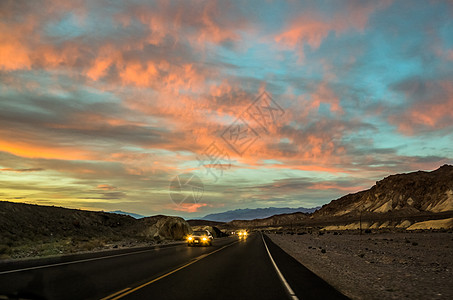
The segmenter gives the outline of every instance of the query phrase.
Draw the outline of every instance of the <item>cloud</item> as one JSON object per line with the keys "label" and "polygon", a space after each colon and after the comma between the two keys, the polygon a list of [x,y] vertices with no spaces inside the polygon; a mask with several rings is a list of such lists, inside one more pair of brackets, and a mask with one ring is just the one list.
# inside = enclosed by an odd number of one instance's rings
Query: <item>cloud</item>
{"label": "cloud", "polygon": [[177,211],[180,211],[190,213],[194,213],[199,212],[200,208],[208,206],[208,204],[204,203],[183,203],[179,205],[175,205],[171,206],[171,209],[173,209]]}
{"label": "cloud", "polygon": [[[145,214],[164,213],[191,216],[216,209],[222,204],[225,209],[250,206],[321,204],[345,193],[354,191],[389,173],[432,168],[451,161],[453,154],[451,144],[451,39],[448,30],[450,11],[445,3],[372,1],[317,2],[311,1],[287,2],[195,1],[109,2],[107,10],[103,1],[0,1],[0,162],[3,181],[0,185],[0,194],[32,202],[110,210],[121,209]],[[196,159],[213,142],[231,150],[220,136],[240,116],[260,134],[258,140],[241,155],[230,150],[231,166],[216,184],[205,177],[206,193],[202,203],[174,208],[167,196],[169,181],[182,172],[192,171],[203,176],[206,172]],[[275,124],[265,130],[244,111],[262,91],[268,91],[285,111]]]}
{"label": "cloud", "polygon": [[305,57],[304,52],[304,46],[307,45],[313,50],[318,49],[323,41],[333,31],[337,36],[352,30],[360,32],[364,31],[371,15],[377,11],[386,7],[392,2],[390,1],[358,1],[352,0],[345,3],[337,3],[338,7],[334,4],[334,13],[327,13],[322,11],[322,7],[318,7],[302,10],[303,12],[295,15],[288,23],[284,29],[274,37],[275,42],[284,46],[290,49],[297,50],[299,58],[301,60]]}
{"label": "cloud", "polygon": [[30,172],[35,172],[42,171],[45,169],[40,168],[36,168],[20,169],[6,168],[2,168],[0,171],[17,172],[17,173]]}
{"label": "cloud", "polygon": [[101,184],[99,185],[95,188],[100,189],[106,191],[114,190],[118,189],[114,186],[113,186],[106,184]]}
{"label": "cloud", "polygon": [[413,78],[399,83],[394,87],[397,91],[403,93],[408,101],[407,106],[403,107],[399,113],[390,115],[389,120],[391,123],[397,125],[399,131],[404,134],[411,135],[443,129],[447,129],[453,127],[453,83],[447,80],[443,81],[438,80],[434,81],[424,80]]}

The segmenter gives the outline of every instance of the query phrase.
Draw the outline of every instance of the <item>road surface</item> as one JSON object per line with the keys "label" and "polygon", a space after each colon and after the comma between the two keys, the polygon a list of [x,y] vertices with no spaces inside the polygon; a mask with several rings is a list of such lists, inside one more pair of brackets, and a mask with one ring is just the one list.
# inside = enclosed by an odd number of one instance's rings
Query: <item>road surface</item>
{"label": "road surface", "polygon": [[65,257],[6,263],[0,263],[0,295],[8,295],[13,299],[18,295],[24,299],[212,299],[348,299],[333,288],[275,245],[266,236],[256,233],[251,235],[245,240],[239,240],[235,237],[216,239],[211,247],[188,247],[184,244],[136,249],[119,250],[100,253],[77,255]]}

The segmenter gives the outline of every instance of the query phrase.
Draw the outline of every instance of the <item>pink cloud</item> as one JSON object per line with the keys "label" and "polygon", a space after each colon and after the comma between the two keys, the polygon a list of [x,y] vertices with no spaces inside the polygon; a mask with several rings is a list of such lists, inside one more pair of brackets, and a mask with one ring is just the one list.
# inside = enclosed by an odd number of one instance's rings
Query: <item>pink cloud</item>
{"label": "pink cloud", "polygon": [[453,126],[453,83],[450,81],[443,81],[426,82],[422,92],[414,83],[409,84],[406,90],[406,96],[416,100],[402,113],[397,115],[391,115],[389,118],[390,123],[397,125],[400,132],[407,135],[412,135],[421,130],[432,130],[441,129]]}
{"label": "pink cloud", "polygon": [[24,38],[31,33],[34,25],[32,20],[20,25],[12,27],[0,21],[0,70],[6,70],[29,69],[31,68],[32,61],[30,57],[30,50]]}
{"label": "pink cloud", "polygon": [[349,193],[355,192],[369,188],[366,186],[355,186],[349,187],[331,183],[318,183],[320,184],[315,184],[308,187],[308,189],[321,190],[336,190]]}
{"label": "pink cloud", "polygon": [[313,108],[318,109],[321,103],[329,103],[330,105],[330,111],[335,113],[339,113],[339,114],[343,113],[342,107],[340,106],[340,102],[339,98],[335,93],[329,86],[330,85],[326,82],[321,82],[318,86],[315,92],[311,94],[312,101],[310,105],[312,109]]}
{"label": "pink cloud", "polygon": [[171,209],[184,212],[191,213],[199,212],[199,210],[200,208],[208,206],[208,204],[204,203],[183,203],[179,205],[174,205],[170,207]]}
{"label": "pink cloud", "polygon": [[383,1],[375,1],[367,2],[351,0],[347,2],[345,6],[338,10],[331,16],[325,15],[315,9],[309,11],[305,11],[294,17],[282,31],[274,37],[274,41],[281,45],[290,49],[296,50],[301,60],[304,58],[304,45],[307,44],[313,49],[319,48],[323,40],[328,36],[330,32],[334,32],[338,35],[342,34],[350,30],[362,31],[366,28],[370,15],[377,10],[384,8],[390,4],[391,0]]}
{"label": "pink cloud", "polygon": [[106,184],[101,184],[99,185],[95,188],[106,191],[116,190],[117,188],[114,186],[113,186]]}

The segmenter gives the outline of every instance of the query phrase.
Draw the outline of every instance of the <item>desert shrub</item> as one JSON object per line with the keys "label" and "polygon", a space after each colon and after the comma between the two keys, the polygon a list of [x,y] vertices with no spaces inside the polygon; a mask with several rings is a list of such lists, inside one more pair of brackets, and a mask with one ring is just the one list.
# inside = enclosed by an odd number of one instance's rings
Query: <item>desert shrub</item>
{"label": "desert shrub", "polygon": [[7,245],[0,245],[0,256],[5,255],[10,255],[11,253],[11,248]]}
{"label": "desert shrub", "polygon": [[82,243],[81,245],[81,249],[90,251],[91,250],[96,249],[94,248],[99,248],[104,246],[104,242],[102,240],[96,239],[94,239],[87,242]]}

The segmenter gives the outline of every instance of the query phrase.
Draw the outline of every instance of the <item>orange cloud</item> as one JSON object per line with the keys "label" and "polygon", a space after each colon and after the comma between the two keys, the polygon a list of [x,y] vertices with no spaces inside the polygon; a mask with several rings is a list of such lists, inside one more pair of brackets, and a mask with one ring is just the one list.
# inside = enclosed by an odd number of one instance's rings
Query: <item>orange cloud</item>
{"label": "orange cloud", "polygon": [[[407,135],[412,135],[419,130],[428,130],[441,129],[453,126],[453,83],[449,81],[443,81],[441,82],[429,82],[425,83],[423,94],[429,93],[428,97],[424,96],[413,104],[404,112],[398,115],[393,115],[388,118],[390,122],[397,125],[399,131]],[[420,97],[419,93],[422,93],[418,87],[406,92],[408,97]]]}
{"label": "orange cloud", "polygon": [[60,159],[65,160],[86,160],[95,159],[95,156],[91,152],[84,150],[78,149],[74,149],[74,147],[64,147],[56,145],[40,145],[36,143],[32,144],[27,143],[18,141],[14,141],[0,140],[0,151],[8,152],[17,156],[32,158]]}
{"label": "orange cloud", "polygon": [[23,24],[15,26],[9,26],[5,23],[0,22],[0,70],[6,70],[31,69],[32,62],[29,49],[25,41],[25,37],[30,34],[31,34],[34,22],[30,20],[26,20]]}
{"label": "orange cloud", "polygon": [[322,40],[327,36],[328,32],[332,29],[331,25],[317,20],[309,20],[304,17],[300,17],[300,21],[294,21],[286,30],[286,31],[280,34],[275,37],[275,41],[290,47],[294,47],[300,43],[308,43],[314,50],[320,46]]}
{"label": "orange cloud", "polygon": [[209,42],[218,44],[227,41],[236,41],[240,39],[239,30],[246,30],[249,26],[249,22],[237,10],[232,4],[227,1],[190,1],[174,2],[160,1],[157,5],[153,6],[133,5],[128,6],[123,12],[117,14],[114,19],[124,26],[129,26],[132,18],[148,26],[150,31],[146,41],[154,45],[162,44],[166,37],[172,37],[177,43],[182,39],[186,39],[189,43],[202,49],[206,46],[206,42]]}
{"label": "orange cloud", "polygon": [[191,213],[198,212],[200,208],[207,206],[209,205],[205,203],[183,203],[179,205],[175,205],[171,206],[171,209],[178,211],[181,211]]}
{"label": "orange cloud", "polygon": [[153,63],[149,62],[145,66],[138,63],[127,63],[121,71],[119,75],[122,80],[124,84],[133,84],[139,86],[145,87],[149,86],[154,81],[156,81],[158,72],[156,68]]}
{"label": "orange cloud", "polygon": [[274,37],[274,41],[290,49],[297,50],[300,59],[304,59],[304,44],[308,44],[313,49],[318,49],[322,42],[332,31],[337,34],[341,34],[349,30],[363,31],[367,25],[370,15],[377,10],[388,6],[391,2],[390,0],[384,1],[376,1],[366,2],[353,0],[346,3],[346,9],[339,10],[332,16],[325,16],[316,10],[312,10],[308,13],[305,11],[293,18],[285,29]]}
{"label": "orange cloud", "polygon": [[113,186],[106,184],[101,184],[99,185],[95,188],[100,189],[106,191],[114,190],[118,189],[114,186]]}
{"label": "orange cloud", "polygon": [[99,51],[98,55],[92,63],[88,70],[87,69],[86,75],[93,80],[97,80],[101,78],[106,75],[109,67],[116,62],[121,61],[121,56],[118,50],[113,47],[109,45],[101,47]]}
{"label": "orange cloud", "polygon": [[364,189],[368,187],[358,186],[359,187],[352,186],[354,187],[346,187],[335,184],[318,183],[320,184],[315,184],[308,187],[307,186],[308,189],[321,190],[331,190],[331,189],[335,190],[339,190],[341,191],[350,193],[359,191]]}
{"label": "orange cloud", "polygon": [[343,113],[342,107],[340,105],[340,101],[338,97],[334,92],[329,86],[327,82],[322,82],[318,87],[316,91],[311,95],[312,99],[311,107],[314,108],[318,109],[320,105],[320,103],[329,103],[330,105],[330,109],[332,112],[339,113]]}

